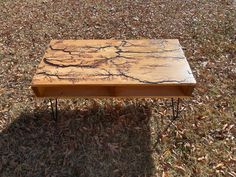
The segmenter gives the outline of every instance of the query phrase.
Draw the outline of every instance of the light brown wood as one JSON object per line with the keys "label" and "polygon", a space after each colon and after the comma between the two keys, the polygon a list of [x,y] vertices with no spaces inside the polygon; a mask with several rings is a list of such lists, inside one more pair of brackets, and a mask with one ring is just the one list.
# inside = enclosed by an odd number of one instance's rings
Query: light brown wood
{"label": "light brown wood", "polygon": [[187,97],[191,95],[196,83],[193,75],[179,43],[178,39],[170,39],[166,40],[52,40],[42,60],[39,65],[35,75],[32,81],[32,89],[37,97],[127,97]]}

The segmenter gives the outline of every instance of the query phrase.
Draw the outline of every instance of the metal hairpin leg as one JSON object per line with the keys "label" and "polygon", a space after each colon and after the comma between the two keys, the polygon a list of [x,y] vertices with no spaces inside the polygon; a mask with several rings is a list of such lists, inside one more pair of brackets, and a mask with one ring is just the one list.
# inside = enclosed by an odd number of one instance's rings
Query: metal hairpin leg
{"label": "metal hairpin leg", "polygon": [[172,112],[173,116],[172,114],[172,119],[168,125],[166,126],[165,127],[163,131],[159,132],[157,136],[158,136],[157,141],[154,145],[155,148],[159,142],[162,137],[162,133],[163,135],[173,123],[179,116],[180,110],[179,112],[180,98],[177,99],[177,104],[176,106],[174,105],[175,103],[173,98],[171,99],[172,103]]}
{"label": "metal hairpin leg", "polygon": [[178,118],[179,114],[179,108],[180,98],[177,99],[177,104],[175,109],[174,103],[174,99],[172,97],[172,106],[173,118],[172,116],[173,120],[176,120]]}
{"label": "metal hairpin leg", "polygon": [[54,108],[53,103],[51,99],[48,101],[50,101],[52,114],[52,118],[56,121],[57,121],[58,115],[57,103],[57,99],[55,99],[55,111]]}

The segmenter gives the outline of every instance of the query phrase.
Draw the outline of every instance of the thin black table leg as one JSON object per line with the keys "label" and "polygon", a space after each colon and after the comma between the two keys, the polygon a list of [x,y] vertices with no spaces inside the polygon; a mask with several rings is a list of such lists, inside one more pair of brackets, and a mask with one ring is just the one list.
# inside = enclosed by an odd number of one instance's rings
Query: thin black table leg
{"label": "thin black table leg", "polygon": [[177,104],[175,109],[174,100],[172,97],[172,111],[173,117],[172,115],[173,120],[176,120],[179,116],[179,108],[180,98],[177,99]]}
{"label": "thin black table leg", "polygon": [[57,98],[55,101],[56,107],[56,113],[55,118],[56,122],[58,118],[58,111],[57,104],[58,106],[57,102]]}
{"label": "thin black table leg", "polygon": [[57,99],[55,99],[55,105],[54,103],[55,107],[55,108],[54,110],[53,102],[50,98],[49,102],[50,101],[52,116],[52,117],[56,122],[58,118],[58,112],[57,103]]}
{"label": "thin black table leg", "polygon": [[160,140],[162,136],[162,134],[164,134],[173,123],[179,116],[180,110],[179,112],[180,106],[179,107],[180,103],[180,98],[177,99],[177,104],[175,107],[175,103],[173,98],[171,99],[172,103],[172,112],[173,116],[172,114],[172,119],[168,125],[166,126],[165,127],[163,131],[158,133],[157,137],[158,135],[157,141],[154,145],[155,148],[156,146],[159,142],[159,138]]}

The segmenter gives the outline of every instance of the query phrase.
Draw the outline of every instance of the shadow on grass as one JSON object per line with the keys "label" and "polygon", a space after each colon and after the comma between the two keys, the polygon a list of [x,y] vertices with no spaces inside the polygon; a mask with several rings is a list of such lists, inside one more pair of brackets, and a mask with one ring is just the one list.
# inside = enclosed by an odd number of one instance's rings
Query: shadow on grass
{"label": "shadow on grass", "polygon": [[84,111],[76,110],[69,110],[59,111],[59,119],[57,123],[52,120],[50,111],[35,110],[30,114],[26,112],[22,113],[11,125],[0,134],[0,149],[2,163],[0,168],[2,177],[9,176],[97,176],[151,176],[153,171],[154,165],[151,157],[150,138],[150,129],[149,125],[150,111],[148,107],[141,105],[117,106],[107,106],[103,107],[99,106],[94,106]]}

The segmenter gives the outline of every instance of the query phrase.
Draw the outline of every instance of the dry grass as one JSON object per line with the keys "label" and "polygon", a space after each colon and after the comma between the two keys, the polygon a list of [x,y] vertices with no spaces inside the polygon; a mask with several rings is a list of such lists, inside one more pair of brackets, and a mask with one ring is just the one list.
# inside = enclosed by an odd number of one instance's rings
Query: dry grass
{"label": "dry grass", "polygon": [[[233,1],[221,0],[158,1],[154,0],[148,1],[97,1],[83,0],[79,1],[69,0],[62,1],[44,0],[7,1],[1,0],[0,5],[0,139],[0,177],[15,176],[150,176],[236,176],[235,142],[236,130],[235,124],[236,110],[235,86],[236,70],[236,46],[235,25],[236,13]],[[106,39],[110,38],[123,39],[158,38],[178,38],[185,49],[186,54],[198,82],[198,86],[192,99],[184,101],[181,118],[177,121],[164,133],[160,133],[169,122],[170,113],[168,100],[143,99],[125,100],[116,99],[112,100],[107,99],[97,100],[88,99],[60,100],[60,120],[57,125],[51,119],[48,108],[47,100],[35,100],[29,86],[33,73],[47,45],[51,39],[98,39]]]}

